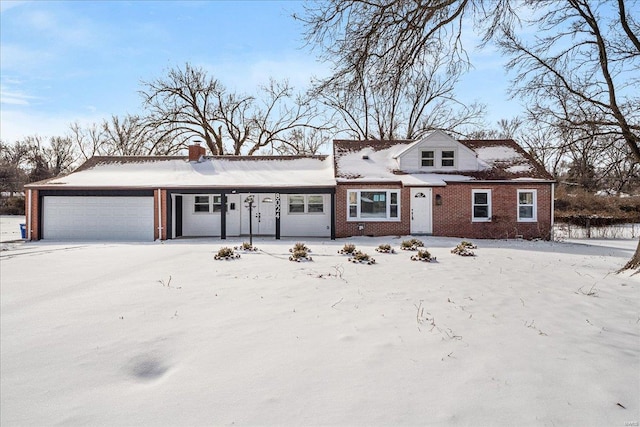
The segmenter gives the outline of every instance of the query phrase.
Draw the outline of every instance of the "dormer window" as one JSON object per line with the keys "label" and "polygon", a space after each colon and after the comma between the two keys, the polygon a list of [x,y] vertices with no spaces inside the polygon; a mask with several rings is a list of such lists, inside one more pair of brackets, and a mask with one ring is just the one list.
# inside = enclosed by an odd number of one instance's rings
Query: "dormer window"
{"label": "dormer window", "polygon": [[446,150],[448,151],[442,151],[441,156],[441,166],[444,167],[454,167],[455,165],[455,151],[451,150]]}
{"label": "dormer window", "polygon": [[435,153],[434,151],[422,151],[421,154],[421,163],[422,167],[433,167],[434,165]]}

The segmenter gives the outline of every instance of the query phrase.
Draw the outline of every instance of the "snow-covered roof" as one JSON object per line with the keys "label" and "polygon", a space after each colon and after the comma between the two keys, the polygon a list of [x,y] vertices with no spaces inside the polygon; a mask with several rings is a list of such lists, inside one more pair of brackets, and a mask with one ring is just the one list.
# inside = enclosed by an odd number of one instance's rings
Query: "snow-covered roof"
{"label": "snow-covered roof", "polygon": [[170,157],[158,156],[148,157],[94,157],[67,176],[55,178],[29,185],[38,188],[220,188],[301,187],[326,187],[335,185],[332,161],[326,156],[218,156],[204,157],[198,162],[189,162],[186,157]]}
{"label": "snow-covered roof", "polygon": [[475,152],[477,156],[477,168],[473,170],[461,170],[446,172],[434,172],[404,171],[399,168],[398,158],[414,147],[418,141],[398,140],[385,141],[375,140],[356,141],[344,140],[334,140],[334,157],[336,178],[337,182],[401,182],[405,185],[446,185],[446,182],[478,180],[553,180],[552,176],[514,141],[510,140],[460,140],[459,143]]}

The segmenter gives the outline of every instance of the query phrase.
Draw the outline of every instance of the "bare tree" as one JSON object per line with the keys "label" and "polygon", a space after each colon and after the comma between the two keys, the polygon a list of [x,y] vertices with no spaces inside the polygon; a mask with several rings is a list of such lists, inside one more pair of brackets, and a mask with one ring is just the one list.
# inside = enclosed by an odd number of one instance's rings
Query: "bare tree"
{"label": "bare tree", "polygon": [[[469,18],[482,33],[483,42],[495,41],[510,59],[507,67],[518,73],[513,82],[513,94],[527,100],[531,105],[530,110],[565,129],[596,129],[600,135],[616,134],[624,141],[633,157],[640,163],[640,150],[638,146],[640,107],[639,75],[640,42],[637,35],[640,31],[637,18],[629,13],[624,0],[613,1],[569,0],[531,0],[516,2],[501,0],[486,2],[478,0],[419,0],[415,1],[391,0],[372,2],[365,0],[331,0],[311,4],[302,20],[307,24],[307,41],[321,45],[328,55],[350,60],[356,70],[372,58],[395,66],[396,70],[411,68],[426,54],[435,54],[441,40],[446,40],[447,54],[451,60],[467,60],[461,40],[464,19]],[[523,7],[536,12],[531,20],[519,20],[517,11]],[[535,34],[532,41],[519,36],[520,24],[526,25]],[[640,267],[640,243],[628,268]]]}
{"label": "bare tree", "polygon": [[[460,76],[468,67],[464,59],[450,57],[457,44],[440,34],[443,38],[435,38],[428,43],[428,49],[412,53],[411,66],[399,59],[407,57],[391,48],[395,35],[390,27],[385,27],[386,38],[380,39],[371,32],[369,19],[391,20],[400,19],[387,14],[400,13],[412,14],[418,11],[396,4],[376,7],[359,1],[351,2],[346,1],[335,7],[342,8],[348,3],[352,9],[345,8],[339,13],[330,17],[321,14],[309,17],[308,26],[316,25],[307,35],[308,39],[322,42],[327,39],[333,42],[323,46],[325,56],[334,63],[334,74],[328,78],[315,82],[311,94],[331,109],[342,130],[359,139],[417,139],[432,129],[442,129],[458,134],[461,127],[477,124],[484,113],[484,106],[476,104],[466,106],[456,100],[454,88]],[[404,45],[402,41],[396,40],[400,51]],[[380,56],[380,48],[386,56]]]}
{"label": "bare tree", "polygon": [[290,131],[280,144],[275,145],[273,151],[280,155],[314,155],[319,154],[321,148],[329,144],[331,139],[328,133],[321,129],[302,129],[298,128]]}
{"label": "bare tree", "polygon": [[234,154],[254,154],[263,147],[286,142],[284,138],[291,130],[299,128],[310,128],[326,129],[330,127],[325,122],[320,120],[316,109],[311,103],[299,96],[295,96],[293,89],[287,81],[279,82],[271,79],[267,85],[260,88],[257,97],[228,91],[219,81],[209,76],[203,69],[194,67],[187,63],[183,69],[179,68],[170,69],[166,77],[144,83],[145,89],[141,93],[148,112],[147,125],[175,136],[197,136],[204,140],[211,153],[215,155]]}

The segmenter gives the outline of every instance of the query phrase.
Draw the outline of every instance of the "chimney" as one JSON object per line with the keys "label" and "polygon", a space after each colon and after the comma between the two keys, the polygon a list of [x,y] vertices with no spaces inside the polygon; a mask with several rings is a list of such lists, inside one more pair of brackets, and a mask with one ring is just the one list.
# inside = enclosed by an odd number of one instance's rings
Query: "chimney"
{"label": "chimney", "polygon": [[189,149],[189,161],[192,162],[198,162],[202,156],[204,156],[206,152],[205,148],[200,146],[200,143],[197,141],[188,147]]}

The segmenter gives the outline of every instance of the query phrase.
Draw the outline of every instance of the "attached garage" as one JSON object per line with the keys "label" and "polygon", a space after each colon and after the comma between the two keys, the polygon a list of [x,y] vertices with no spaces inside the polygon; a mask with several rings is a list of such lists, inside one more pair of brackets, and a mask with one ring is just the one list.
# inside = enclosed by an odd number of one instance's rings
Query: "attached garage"
{"label": "attached garage", "polygon": [[154,241],[154,197],[86,196],[44,196],[43,200],[42,213],[42,238],[53,240],[132,241]]}

